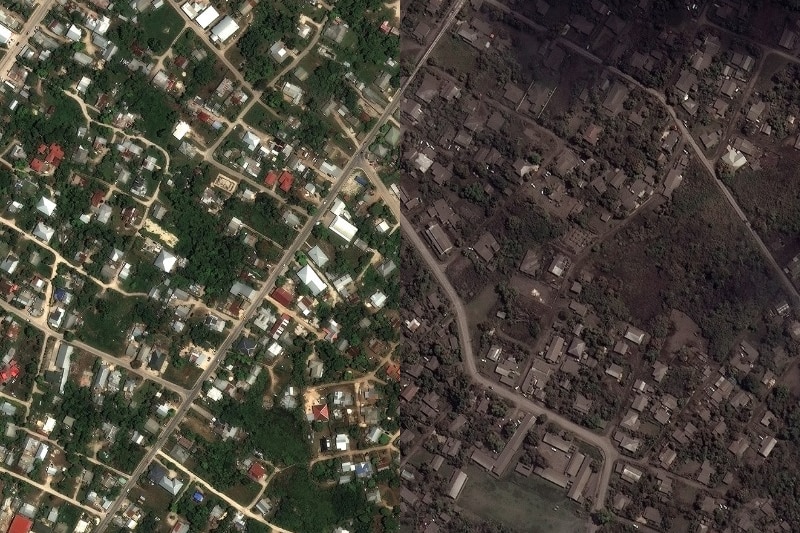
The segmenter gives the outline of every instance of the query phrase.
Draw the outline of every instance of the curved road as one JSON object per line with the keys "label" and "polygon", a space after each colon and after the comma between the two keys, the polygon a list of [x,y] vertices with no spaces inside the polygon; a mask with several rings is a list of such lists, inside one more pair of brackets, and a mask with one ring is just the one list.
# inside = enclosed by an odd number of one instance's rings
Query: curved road
{"label": "curved road", "polygon": [[504,387],[480,373],[477,368],[475,351],[472,344],[472,338],[464,304],[447,277],[440,264],[413,226],[404,216],[395,197],[388,189],[371,166],[365,162],[359,168],[365,173],[400,223],[401,228],[408,242],[415,247],[419,255],[428,267],[451,302],[455,313],[461,352],[465,371],[473,382],[487,388],[491,388],[494,393],[512,403],[518,408],[537,416],[544,414],[553,422],[574,434],[577,438],[590,444],[598,449],[604,457],[597,492],[593,505],[594,510],[604,507],[614,463],[621,457],[618,451],[610,440],[589,430],[546,408],[522,396],[517,392]]}
{"label": "curved road", "polygon": [[409,86],[420,68],[426,61],[436,44],[452,23],[466,0],[457,0],[443,21],[438,33],[403,85],[396,93],[394,97],[343,169],[341,175],[330,189],[329,193],[314,215],[309,218],[290,247],[286,251],[246,311],[242,320],[234,327],[218,349],[212,361],[186,396],[167,426],[163,429],[155,443],[133,471],[129,480],[123,487],[119,496],[93,531],[97,533],[104,532],[133,487],[182,420],[200,393],[202,385],[213,373],[221,363],[233,343],[239,336],[262,302],[286,267],[293,261],[295,254],[305,242],[315,225],[330,208],[341,189],[349,179],[351,174],[363,160],[362,156],[379,133],[381,128],[398,107],[403,94]]}

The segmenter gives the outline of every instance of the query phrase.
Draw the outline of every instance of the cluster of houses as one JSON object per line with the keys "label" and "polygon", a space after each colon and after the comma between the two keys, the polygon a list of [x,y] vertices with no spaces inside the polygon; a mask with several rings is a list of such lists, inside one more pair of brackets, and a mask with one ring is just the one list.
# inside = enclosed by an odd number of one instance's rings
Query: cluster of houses
{"label": "cluster of houses", "polygon": [[[447,74],[431,69],[421,75],[422,80],[413,96],[406,97],[401,104],[401,112],[408,121],[424,130],[424,118],[434,104],[457,107],[466,118],[459,124],[448,124],[440,138],[423,140],[406,150],[404,157],[413,178],[394,189],[402,204],[413,215],[435,253],[443,258],[458,248],[474,252],[491,270],[495,256],[501,247],[500,239],[489,231],[475,234],[473,226],[466,227],[461,220],[469,210],[464,201],[451,199],[446,189],[452,178],[455,166],[452,162],[469,153],[469,160],[482,165],[492,174],[498,167],[512,172],[518,188],[531,180],[538,193],[532,198],[549,214],[565,221],[574,217],[584,217],[590,224],[581,226],[570,222],[561,243],[575,254],[591,245],[597,237],[614,225],[614,217],[623,218],[632,214],[656,193],[669,197],[680,184],[688,159],[679,149],[680,133],[672,128],[664,128],[660,149],[654,160],[635,173],[615,166],[596,154],[598,141],[605,134],[599,120],[589,116],[585,126],[578,130],[579,145],[564,147],[546,168],[525,159],[507,160],[496,147],[479,144],[476,140],[488,133],[501,134],[513,122],[538,116],[556,89],[536,80],[526,87],[511,81],[498,88],[493,99],[477,100]],[[593,90],[598,93],[598,114],[616,118],[627,129],[641,129],[650,114],[646,100],[637,97],[638,105],[628,106],[632,91],[628,84],[604,72]],[[478,49],[497,44],[491,37],[497,32],[479,18],[461,25],[457,34],[471,44],[482,43]],[[503,195],[515,197],[513,183],[500,190],[482,180],[474,185],[485,196],[502,201]],[[442,190],[444,195],[428,206],[417,194],[418,182]],[[532,146],[540,140],[532,126],[524,131]],[[582,102],[588,104],[590,97],[588,88],[579,96]],[[549,54],[552,46],[545,43],[543,54]]]}

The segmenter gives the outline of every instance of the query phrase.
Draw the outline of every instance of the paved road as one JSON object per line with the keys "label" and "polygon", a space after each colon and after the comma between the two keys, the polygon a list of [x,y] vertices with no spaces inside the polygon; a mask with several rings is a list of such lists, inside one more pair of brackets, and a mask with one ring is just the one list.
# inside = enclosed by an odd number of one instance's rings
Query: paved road
{"label": "paved road", "polygon": [[578,438],[598,448],[604,456],[598,492],[593,508],[598,509],[604,506],[614,462],[620,457],[619,453],[608,439],[572,422],[561,415],[545,408],[522,396],[517,392],[498,385],[495,381],[483,375],[478,371],[476,363],[477,356],[474,351],[465,307],[446,275],[439,267],[438,262],[433,256],[412,225],[404,216],[400,214],[401,227],[407,239],[417,250],[423,260],[432,272],[452,303],[455,312],[460,344],[465,371],[474,382],[487,388],[492,388],[495,394],[511,402],[519,408],[537,415],[545,414],[549,420],[571,432]]}
{"label": "paved road", "polygon": [[684,124],[677,116],[673,107],[668,104],[664,95],[655,90],[644,86],[630,76],[613,67],[609,67],[610,71],[630,82],[657,99],[667,111],[676,126],[703,166],[711,177],[713,182],[736,215],[743,223],[747,233],[755,243],[759,251],[791,299],[794,308],[800,308],[800,293],[783,271],[766,245],[752,226],[747,216],[725,184],[717,177],[714,165],[705,155],[697,142]]}
{"label": "paved road", "polygon": [[[439,264],[413,226],[400,211],[397,201],[386,201],[399,221],[407,242],[416,248],[419,255],[428,267],[452,303],[458,331],[461,352],[465,371],[472,381],[487,388],[491,388],[495,394],[507,400],[519,408],[536,416],[545,414],[549,420],[571,432],[578,438],[598,448],[603,457],[603,461],[598,489],[593,508],[598,510],[604,506],[614,463],[620,458],[620,454],[608,439],[572,422],[556,412],[550,410],[522,396],[518,392],[501,386],[478,371],[476,362],[477,356],[473,347],[465,306]],[[383,197],[387,200],[394,197],[373,170],[364,166],[363,170]]]}
{"label": "paved road", "polygon": [[[683,123],[677,116],[673,107],[668,104],[664,95],[654,89],[645,86],[629,75],[612,66],[605,65],[608,70],[656,98],[667,111],[683,137],[691,147],[697,157],[711,176],[713,181],[729,205],[744,224],[747,233],[755,243],[758,249],[790,297],[795,308],[800,308],[800,293],[784,272],[773,256],[771,252],[751,225],[749,220],[728,188],[716,175],[714,165],[704,154],[701,148]],[[585,49],[565,38],[559,37],[558,42],[588,60],[597,64],[604,65],[603,60]],[[527,18],[512,11],[506,6],[497,0],[485,0],[502,11],[506,12],[539,31],[547,31],[544,27]],[[776,55],[796,63],[800,62],[798,58],[779,50],[769,48],[769,54]],[[715,24],[707,22],[720,30]]]}
{"label": "paved road", "polygon": [[455,18],[466,0],[458,0],[445,19],[441,29],[428,50],[422,57],[405,83],[395,95],[392,101],[385,109],[352,157],[344,167],[341,175],[331,188],[329,194],[322,203],[314,216],[310,217],[291,246],[286,251],[245,313],[244,317],[225,339],[210,364],[197,381],[155,443],[134,470],[129,480],[122,489],[121,494],[108,510],[105,516],[95,529],[95,533],[102,533],[107,527],[114,515],[118,512],[128,493],[133,487],[183,418],[190,408],[192,402],[199,396],[202,385],[213,373],[221,363],[233,343],[240,335],[245,325],[254,314],[274,285],[277,278],[282,275],[284,270],[293,260],[295,254],[305,242],[316,224],[329,209],[341,189],[348,180],[351,172],[363,162],[363,155],[378,134],[383,124],[388,120],[399,105],[401,97],[410,84],[415,74],[426,60],[435,45]]}
{"label": "paved road", "polygon": [[0,62],[0,76],[4,78],[13,64],[15,63],[17,54],[23,49],[28,42],[33,31],[41,22],[55,3],[53,0],[43,0],[35,9],[22,28],[18,40],[14,39],[16,43],[9,43],[11,47]]}
{"label": "paved road", "polygon": [[[341,188],[347,180],[348,172],[352,169],[353,161],[345,168],[341,178],[335,183],[320,209],[314,216],[310,217],[291,246],[286,251],[281,259],[275,266],[270,275],[238,324],[234,327],[218,349],[212,361],[186,396],[173,417],[140,463],[136,467],[129,480],[123,488],[121,494],[95,529],[96,533],[103,532],[124,501],[129,490],[135,486],[138,480],[158,452],[165,444],[190,408],[191,404],[200,394],[202,385],[213,374],[224,359],[228,351],[241,334],[246,324],[262,304],[262,301],[275,285],[276,280],[293,260],[296,253],[309,236],[313,228],[330,206]],[[362,151],[369,145],[361,147]],[[374,130],[372,137],[378,132]]]}

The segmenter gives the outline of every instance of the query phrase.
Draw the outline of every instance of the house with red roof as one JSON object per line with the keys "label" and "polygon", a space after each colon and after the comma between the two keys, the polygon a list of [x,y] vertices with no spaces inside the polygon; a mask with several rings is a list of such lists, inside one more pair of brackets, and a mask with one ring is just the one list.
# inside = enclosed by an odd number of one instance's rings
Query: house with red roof
{"label": "house with red roof", "polygon": [[293,183],[294,179],[293,175],[289,171],[284,170],[278,179],[280,185],[280,189],[285,192],[289,191]]}
{"label": "house with red roof", "polygon": [[5,383],[18,377],[20,373],[20,370],[16,362],[12,361],[9,366],[5,367],[4,369],[0,370],[0,382]]}
{"label": "house with red roof", "polygon": [[293,295],[283,288],[279,287],[279,288],[274,289],[270,295],[272,298],[283,306],[288,308],[292,304],[293,300]]}
{"label": "house with red roof", "polygon": [[321,422],[329,421],[329,409],[327,404],[321,404],[312,406],[312,410],[313,420]]}
{"label": "house with red roof", "polygon": [[260,482],[266,475],[265,469],[262,464],[258,462],[254,462],[251,466],[248,471],[248,476],[255,481]]}
{"label": "house with red roof", "polygon": [[390,363],[386,369],[386,376],[395,381],[399,382],[401,378],[400,365],[396,363]]}
{"label": "house with red roof", "polygon": [[48,153],[46,158],[46,162],[57,167],[61,162],[64,158],[65,154],[61,146],[57,143],[53,143],[49,146]]}
{"label": "house with red roof", "polygon": [[270,187],[274,186],[277,181],[278,177],[276,173],[273,171],[269,171],[265,178],[265,185],[269,187]]}
{"label": "house with red roof", "polygon": [[37,157],[31,160],[30,165],[31,170],[38,173],[48,173],[54,171],[60,164],[64,158],[65,154],[61,146],[56,143],[50,145],[42,144],[37,148]]}
{"label": "house with red roof", "polygon": [[103,204],[105,199],[105,193],[99,190],[94,192],[91,198],[91,203],[92,207],[96,208]]}
{"label": "house with red roof", "polygon": [[32,520],[26,517],[16,513],[8,529],[8,533],[29,533],[33,526]]}
{"label": "house with red roof", "polygon": [[197,118],[201,121],[205,123],[210,123],[213,121],[212,120],[211,116],[207,113],[203,111],[199,111],[201,112],[198,112]]}
{"label": "house with red roof", "polygon": [[35,172],[40,173],[44,172],[45,168],[45,162],[36,158],[34,158],[30,163],[30,169],[34,171]]}

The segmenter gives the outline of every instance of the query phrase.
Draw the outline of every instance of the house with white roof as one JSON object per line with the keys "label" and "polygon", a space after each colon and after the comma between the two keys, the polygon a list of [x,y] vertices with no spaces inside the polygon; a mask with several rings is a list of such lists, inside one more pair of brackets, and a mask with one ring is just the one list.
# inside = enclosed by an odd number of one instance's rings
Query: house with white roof
{"label": "house with white roof", "polygon": [[0,24],[0,44],[8,44],[11,39],[13,35],[12,31],[4,25]]}
{"label": "house with white roof", "polygon": [[49,217],[53,215],[57,206],[54,201],[46,197],[42,196],[36,205],[36,210]]}
{"label": "house with white roof", "polygon": [[247,148],[251,151],[255,151],[261,143],[261,139],[251,131],[247,130],[242,136],[241,139]]}
{"label": "house with white roof", "polygon": [[54,235],[55,230],[41,222],[40,221],[34,229],[33,235],[48,244]]}
{"label": "house with white roof", "polygon": [[269,51],[272,58],[279,64],[283,62],[288,56],[288,51],[282,41],[278,41],[272,45]]}
{"label": "house with white roof", "polygon": [[166,250],[162,250],[155,260],[155,266],[161,270],[166,273],[171,273],[174,269],[177,263],[177,257],[168,251]]}
{"label": "house with white roof", "polygon": [[83,76],[76,86],[76,91],[80,94],[84,94],[88,88],[91,83],[91,79],[87,76]]}
{"label": "house with white roof", "polygon": [[68,39],[74,42],[80,41],[82,37],[82,30],[74,24],[72,24],[67,31],[66,36]]}
{"label": "house with white roof", "polygon": [[185,136],[191,129],[189,124],[183,121],[179,121],[176,125],[173,131],[173,136],[178,140],[182,140]]}
{"label": "house with white roof", "polygon": [[297,274],[301,282],[308,287],[314,296],[316,296],[323,292],[327,289],[327,285],[320,277],[313,268],[308,265],[306,265],[296,273]]}
{"label": "house with white roof", "polygon": [[329,230],[349,243],[355,236],[357,232],[357,228],[352,223],[342,216],[337,215],[329,225],[328,228]]}
{"label": "house with white roof", "polygon": [[199,14],[194,20],[202,29],[206,29],[219,17],[219,13],[214,7],[209,5],[206,9]]}
{"label": "house with white roof", "polygon": [[3,270],[9,274],[13,274],[19,266],[19,259],[13,255],[9,255],[7,258],[0,263],[0,270]]}
{"label": "house with white roof", "polygon": [[387,296],[381,291],[377,291],[377,292],[373,294],[370,298],[370,302],[374,308],[378,309],[382,308],[385,304],[387,300]]}
{"label": "house with white roof", "polygon": [[319,267],[322,268],[328,263],[329,259],[327,256],[318,245],[316,245],[308,251],[307,255],[310,260]]}
{"label": "house with white roof", "polygon": [[282,88],[282,92],[285,97],[288,98],[291,103],[295,105],[299,105],[302,99],[304,93],[302,88],[287,81]]}
{"label": "house with white roof", "polygon": [[336,435],[335,442],[335,449],[338,451],[347,451],[349,447],[349,438],[347,434],[341,433]]}
{"label": "house with white roof", "polygon": [[211,31],[211,37],[212,41],[222,44],[235,33],[239,28],[238,24],[229,16],[227,16],[219,22]]}

